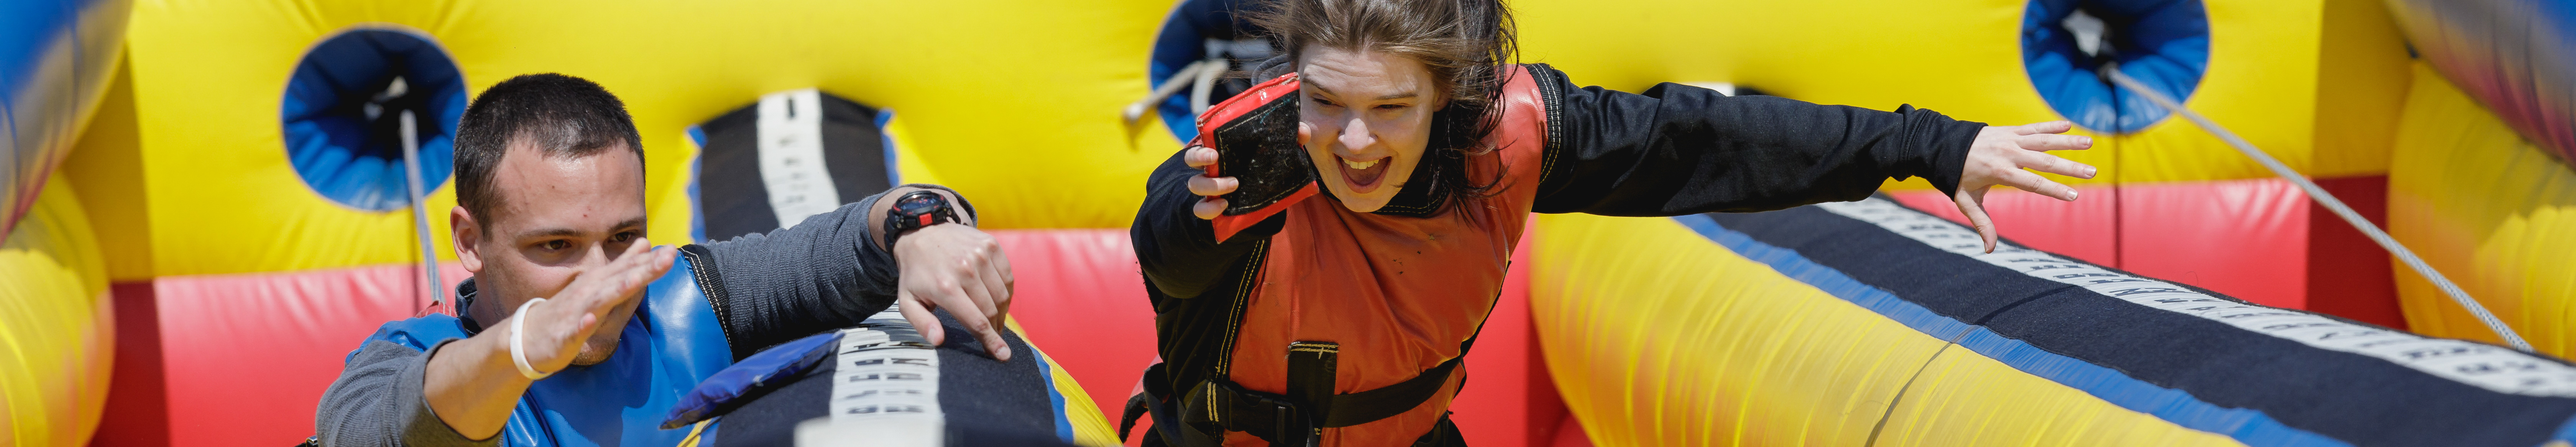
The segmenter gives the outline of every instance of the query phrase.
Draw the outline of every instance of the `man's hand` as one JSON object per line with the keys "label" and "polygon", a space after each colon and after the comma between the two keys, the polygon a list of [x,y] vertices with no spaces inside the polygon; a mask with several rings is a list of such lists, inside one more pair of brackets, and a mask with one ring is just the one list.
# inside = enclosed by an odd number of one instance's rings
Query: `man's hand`
{"label": "man's hand", "polygon": [[[624,253],[606,264],[581,272],[552,298],[487,326],[486,330],[468,339],[448,344],[432,353],[425,374],[424,393],[429,405],[440,420],[469,439],[490,439],[502,430],[518,400],[533,382],[520,374],[509,357],[513,321],[524,318],[519,348],[537,371],[561,371],[579,355],[585,341],[603,325],[622,327],[623,321],[603,321],[612,310],[633,300],[650,282],[666,273],[673,265],[676,250],[652,246],[648,240],[638,238]],[[507,305],[496,301],[489,305]]]}
{"label": "man's hand", "polygon": [[519,327],[527,332],[519,337],[526,344],[519,346],[534,369],[541,372],[558,371],[567,367],[579,354],[585,341],[600,328],[611,311],[635,298],[649,283],[667,273],[673,264],[676,251],[665,247],[652,246],[648,239],[638,238],[622,255],[598,268],[576,273],[575,278],[553,297],[535,305],[526,307],[528,315],[511,315],[510,319],[528,319],[517,326],[506,320],[494,327]]}
{"label": "man's hand", "polygon": [[1000,331],[1006,319],[1014,286],[1011,265],[994,237],[972,227],[951,222],[921,228],[897,239],[893,251],[900,273],[897,301],[901,314],[934,345],[944,341],[944,330],[932,311],[943,307],[976,337],[997,360],[1009,361],[1011,351]]}
{"label": "man's hand", "polygon": [[2077,192],[2072,188],[2024,170],[2024,168],[2088,179],[2095,177],[2096,168],[2044,153],[2053,150],[2082,150],[2091,148],[2092,138],[2059,134],[2073,128],[2070,121],[2054,121],[2017,126],[1990,126],[1983,129],[1974,139],[1953,199],[1961,211],[1982,236],[1985,252],[1991,253],[1997,245],[1999,237],[1990,218],[1983,208],[1983,199],[1988,188],[1997,185],[2009,186],[2066,201],[2077,200]]}

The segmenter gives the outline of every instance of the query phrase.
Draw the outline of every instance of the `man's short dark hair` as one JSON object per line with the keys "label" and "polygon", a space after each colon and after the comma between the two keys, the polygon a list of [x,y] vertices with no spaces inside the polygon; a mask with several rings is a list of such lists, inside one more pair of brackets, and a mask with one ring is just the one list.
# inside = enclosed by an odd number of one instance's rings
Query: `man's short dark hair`
{"label": "man's short dark hair", "polygon": [[472,102],[460,120],[454,147],[457,198],[460,205],[489,229],[498,203],[497,192],[492,190],[493,176],[513,140],[529,142],[550,158],[584,157],[599,154],[622,144],[642,162],[641,138],[622,102],[598,84],[580,78],[554,73],[519,75],[488,88]]}

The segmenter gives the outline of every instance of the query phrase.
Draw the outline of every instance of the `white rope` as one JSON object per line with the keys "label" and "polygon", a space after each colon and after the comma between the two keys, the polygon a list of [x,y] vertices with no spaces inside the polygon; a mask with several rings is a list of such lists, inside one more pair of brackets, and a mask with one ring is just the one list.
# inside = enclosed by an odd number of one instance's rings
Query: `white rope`
{"label": "white rope", "polygon": [[413,110],[402,110],[399,116],[400,132],[410,203],[415,219],[415,235],[420,246],[430,308],[444,301],[445,294],[433,242],[433,237],[425,204],[424,174],[419,159],[417,120]]}
{"label": "white rope", "polygon": [[1148,96],[1125,107],[1122,111],[1121,117],[1125,124],[1133,126],[1155,105],[1175,94],[1182,88],[1193,84],[1200,70],[1214,69],[1222,71],[1223,67],[1211,67],[1213,60],[1202,60],[1186,65],[1173,73],[1164,84],[1151,91]]}
{"label": "white rope", "polygon": [[2526,352],[2533,351],[2527,342],[2463,290],[2385,232],[2301,174],[2214,122],[2110,66],[2100,70],[2109,80],[2194,123],[2303,190],[2313,201],[2329,209],[2432,283],[2501,337],[2512,347]]}

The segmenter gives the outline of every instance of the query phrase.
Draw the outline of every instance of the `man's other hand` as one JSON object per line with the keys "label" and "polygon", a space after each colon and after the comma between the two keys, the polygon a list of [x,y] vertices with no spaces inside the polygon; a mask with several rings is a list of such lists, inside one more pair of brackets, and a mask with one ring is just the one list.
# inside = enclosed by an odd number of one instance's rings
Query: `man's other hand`
{"label": "man's other hand", "polygon": [[[648,284],[664,275],[672,267],[676,251],[667,247],[651,246],[649,240],[638,238],[617,258],[597,268],[581,272],[554,297],[527,308],[527,315],[511,315],[512,319],[527,319],[520,327],[527,332],[521,335],[524,345],[519,347],[536,370],[542,372],[558,371],[567,367],[579,354],[585,341],[600,328],[611,311],[637,297]],[[506,320],[495,327],[514,327]]]}
{"label": "man's other hand", "polygon": [[900,272],[897,303],[904,317],[934,345],[944,342],[944,330],[932,310],[944,308],[976,336],[996,360],[1009,361],[1012,352],[1001,334],[1013,293],[1014,283],[1010,264],[995,238],[973,227],[950,222],[921,228],[896,240],[893,252]]}
{"label": "man's other hand", "polygon": [[2066,201],[2077,200],[2077,192],[2072,188],[2024,170],[2029,169],[2087,179],[2093,178],[2098,170],[2094,167],[2048,154],[2043,151],[2090,149],[2092,138],[2060,134],[2072,129],[2071,121],[2054,121],[2017,126],[1986,126],[1974,139],[1953,198],[1959,208],[1983,238],[1985,252],[1990,253],[1996,248],[1999,236],[1982,203],[1987,189],[1996,185],[2008,186]]}

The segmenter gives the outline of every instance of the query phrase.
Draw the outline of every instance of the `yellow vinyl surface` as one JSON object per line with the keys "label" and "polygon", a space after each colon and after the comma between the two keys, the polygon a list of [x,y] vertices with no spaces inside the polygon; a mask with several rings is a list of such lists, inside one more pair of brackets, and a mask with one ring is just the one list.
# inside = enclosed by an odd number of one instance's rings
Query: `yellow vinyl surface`
{"label": "yellow vinyl surface", "polygon": [[[1115,431],[1085,390],[1055,358],[1044,353],[1034,340],[1028,340],[1029,345],[1039,359],[1043,360],[1055,393],[1063,398],[1062,406],[1056,410],[1067,417],[1073,428],[1075,443],[1086,446],[1114,446],[1120,444]],[[1007,320],[1003,323],[1010,331],[1021,334],[1025,340],[1027,334],[1014,320]]]}
{"label": "yellow vinyl surface", "polygon": [[88,221],[62,174],[50,177],[32,207],[0,246],[0,445],[31,447],[73,447],[87,445],[100,417],[108,387],[114,350],[112,306],[108,298],[105,268]]}
{"label": "yellow vinyl surface", "polygon": [[[1141,178],[1178,146],[1153,123],[1131,130],[1120,123],[1117,110],[1146,93],[1144,69],[1151,37],[1171,6],[1165,1],[1059,2],[1025,0],[994,2],[803,1],[712,3],[663,0],[532,2],[462,0],[407,2],[265,0],[218,2],[140,1],[131,26],[132,93],[149,230],[154,276],[279,271],[415,262],[418,256],[409,212],[366,212],[342,207],[314,193],[295,175],[286,157],[279,116],[286,81],[307,48],[335,32],[356,27],[408,28],[429,35],[457,62],[472,93],[519,73],[559,72],[598,81],[624,100],[644,137],[655,241],[685,240],[685,217],[686,127],[756,101],[764,93],[810,87],[897,112],[908,157],[905,178],[941,180],[972,197],[989,228],[1125,227],[1142,195]],[[429,200],[440,257],[449,257],[444,210],[453,205],[452,190],[442,183]]]}
{"label": "yellow vinyl surface", "polygon": [[[1899,0],[1839,0],[1816,2],[1645,0],[1588,1],[1531,0],[1515,2],[1525,61],[1549,63],[1566,71],[1574,82],[1636,92],[1660,82],[1729,82],[1800,100],[1891,110],[1903,103],[1932,109],[1962,120],[2011,125],[2064,119],[2044,102],[2023,68],[2020,29],[2026,0],[1939,2]],[[2207,0],[2211,36],[2208,70],[2186,105],[2222,123],[2292,167],[2315,176],[2375,175],[2386,170],[2386,143],[2406,84],[2408,56],[2397,32],[2375,0]],[[2272,177],[2269,172],[2181,118],[2169,118],[2143,131],[2098,144],[2092,151],[2058,154],[2120,174],[2122,182],[2198,181]],[[1917,180],[1890,185],[1899,189],[1930,187]],[[2111,179],[2083,180],[2051,175],[2053,180],[2082,184]]]}
{"label": "yellow vinyl surface", "polygon": [[[2541,352],[2561,357],[2576,356],[2576,171],[2516,134],[2506,124],[2426,67],[2420,64],[2398,139],[2389,176],[2388,225],[2390,233],[2488,308]],[[2410,330],[2432,336],[2501,342],[2500,338],[2428,282],[2401,264],[2396,265],[2400,302]]]}
{"label": "yellow vinyl surface", "polygon": [[1567,404],[1597,445],[1865,445],[1875,433],[1876,445],[2057,445],[2130,446],[2240,445],[2226,436],[2197,431],[2108,403],[2084,392],[2014,368],[1831,295],[1717,245],[1671,219],[1541,215],[1532,275],[1532,308],[1550,370]]}

